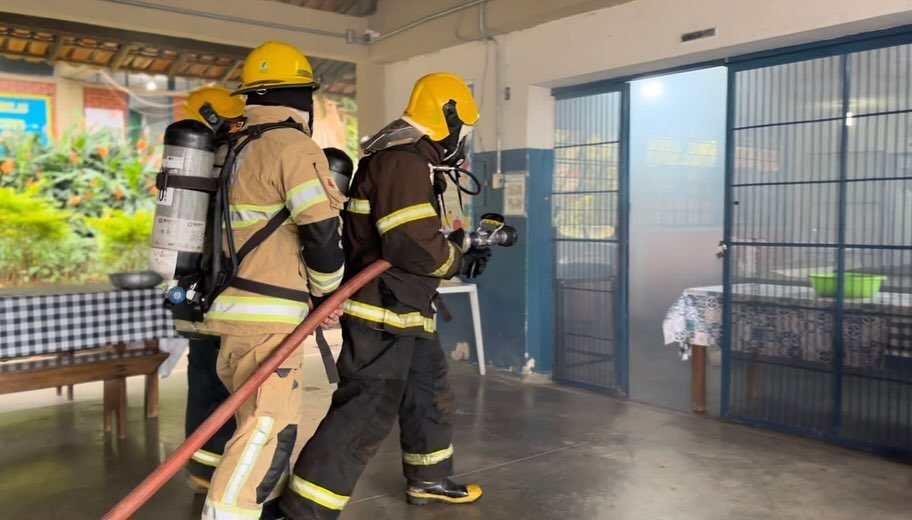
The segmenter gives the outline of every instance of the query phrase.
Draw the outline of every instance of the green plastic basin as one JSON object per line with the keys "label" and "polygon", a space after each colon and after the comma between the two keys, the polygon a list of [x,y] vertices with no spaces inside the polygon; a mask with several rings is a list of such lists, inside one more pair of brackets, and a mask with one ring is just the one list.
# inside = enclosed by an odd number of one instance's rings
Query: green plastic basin
{"label": "green plastic basin", "polygon": [[[868,274],[846,272],[844,275],[844,291],[846,299],[872,298],[878,294],[882,283],[886,278],[885,276]],[[810,275],[811,284],[816,294],[820,297],[836,297],[837,293],[837,277],[836,273],[816,273]]]}

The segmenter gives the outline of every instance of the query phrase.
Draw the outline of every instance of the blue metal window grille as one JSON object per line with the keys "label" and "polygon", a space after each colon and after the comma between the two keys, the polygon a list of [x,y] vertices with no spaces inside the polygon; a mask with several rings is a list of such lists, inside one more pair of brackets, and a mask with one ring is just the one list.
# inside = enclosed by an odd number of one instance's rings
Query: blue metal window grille
{"label": "blue metal window grille", "polygon": [[723,416],[736,420],[824,438],[836,442],[891,451],[912,451],[912,47],[893,35],[879,41],[874,39],[768,55],[730,65],[726,200],[726,241],[729,247],[725,273],[723,385]]}
{"label": "blue metal window grille", "polygon": [[627,86],[620,85],[593,92],[568,93],[558,96],[556,103],[555,165],[551,198],[554,305],[554,355],[553,376],[556,381],[618,395],[627,395],[626,296],[626,211],[627,113]]}

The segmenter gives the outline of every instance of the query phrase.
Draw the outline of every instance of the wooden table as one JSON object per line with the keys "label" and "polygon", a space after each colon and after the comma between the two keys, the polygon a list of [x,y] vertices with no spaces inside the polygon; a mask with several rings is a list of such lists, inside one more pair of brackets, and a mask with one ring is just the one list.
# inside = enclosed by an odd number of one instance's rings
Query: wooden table
{"label": "wooden table", "polygon": [[[732,353],[751,359],[781,357],[782,343],[797,340],[799,357],[788,358],[801,362],[824,362],[832,358],[832,342],[820,341],[820,332],[815,341],[802,341],[804,327],[795,325],[825,319],[831,320],[835,310],[835,299],[819,298],[810,287],[767,284],[737,284],[732,287]],[[665,344],[678,343],[682,360],[691,360],[691,382],[692,408],[695,413],[706,413],[706,372],[707,352],[721,350],[724,291],[721,286],[686,289],[669,310],[663,324]],[[892,346],[888,338],[891,329],[912,317],[912,294],[882,292],[875,298],[846,301],[846,308],[852,312],[846,314],[844,326],[855,330],[865,341],[844,353],[844,366],[862,369],[876,369]],[[747,373],[749,393],[753,388],[754,372],[752,366]],[[824,323],[817,327],[832,330],[833,324]],[[759,342],[755,337],[765,338]]]}
{"label": "wooden table", "polygon": [[[43,388],[68,386],[68,396],[72,396],[72,385],[92,381],[104,381],[104,431],[111,431],[113,420],[116,416],[120,437],[126,436],[126,377],[140,375],[146,376],[146,418],[158,416],[158,367],[169,355],[159,350],[159,339],[178,338],[170,313],[162,307],[162,293],[159,289],[119,290],[107,285],[43,287],[0,291],[0,360],[5,360],[0,366],[0,394]],[[127,344],[140,344],[142,348],[128,349]]]}

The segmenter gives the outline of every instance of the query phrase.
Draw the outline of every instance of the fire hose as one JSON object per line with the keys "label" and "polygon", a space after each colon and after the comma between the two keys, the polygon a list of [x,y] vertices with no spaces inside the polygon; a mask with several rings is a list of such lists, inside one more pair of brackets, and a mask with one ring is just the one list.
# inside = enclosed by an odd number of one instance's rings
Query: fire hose
{"label": "fire hose", "polygon": [[147,501],[176,473],[184,466],[191,457],[257,390],[322,322],[349,297],[371,280],[390,268],[390,263],[378,259],[343,285],[318,307],[282,342],[268,359],[223,403],[158,467],[105,515],[102,520],[127,520]]}

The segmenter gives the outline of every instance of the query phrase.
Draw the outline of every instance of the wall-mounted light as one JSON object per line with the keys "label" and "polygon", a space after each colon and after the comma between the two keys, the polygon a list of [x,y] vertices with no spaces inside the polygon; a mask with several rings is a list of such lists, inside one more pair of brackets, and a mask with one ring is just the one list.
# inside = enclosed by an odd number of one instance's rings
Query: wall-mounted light
{"label": "wall-mounted light", "polygon": [[846,127],[850,127],[854,126],[854,115],[852,111],[846,113]]}
{"label": "wall-mounted light", "polygon": [[156,85],[155,81],[151,80],[146,83],[146,90],[149,91],[153,91],[157,89],[157,85]]}
{"label": "wall-mounted light", "polygon": [[642,86],[641,91],[644,96],[648,98],[653,99],[660,97],[664,92],[664,86],[661,81],[655,80],[651,80],[646,82]]}

